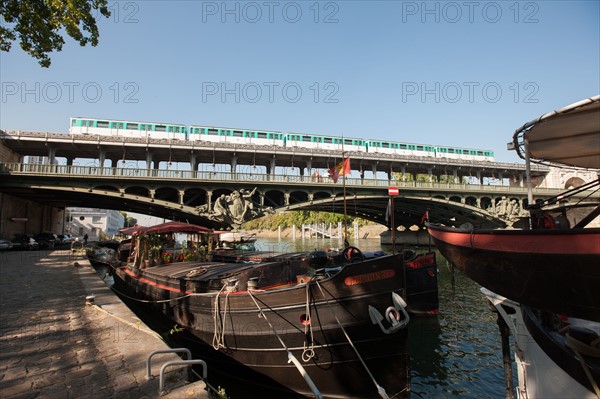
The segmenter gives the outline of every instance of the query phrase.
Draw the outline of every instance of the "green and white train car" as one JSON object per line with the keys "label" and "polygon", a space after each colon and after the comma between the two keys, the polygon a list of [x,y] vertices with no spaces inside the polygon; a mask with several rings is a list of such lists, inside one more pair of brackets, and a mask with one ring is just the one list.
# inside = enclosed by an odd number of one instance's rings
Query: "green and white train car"
{"label": "green and white train car", "polygon": [[200,140],[204,141],[225,143],[246,144],[277,146],[283,146],[284,140],[283,138],[284,134],[280,132],[275,132],[256,130],[249,130],[213,127],[193,125],[189,127],[189,134],[188,138],[191,142]]}
{"label": "green and white train car", "polygon": [[187,125],[150,122],[143,122],[116,120],[84,118],[70,118],[70,125],[69,132],[72,134],[84,134],[106,136],[112,136],[141,138],[168,139],[187,140]]}
{"label": "green and white train car", "polygon": [[367,149],[365,144],[365,140],[356,138],[347,138],[335,136],[326,136],[310,134],[296,133],[285,133],[283,146],[288,147],[311,148],[335,151],[346,151],[365,152]]}

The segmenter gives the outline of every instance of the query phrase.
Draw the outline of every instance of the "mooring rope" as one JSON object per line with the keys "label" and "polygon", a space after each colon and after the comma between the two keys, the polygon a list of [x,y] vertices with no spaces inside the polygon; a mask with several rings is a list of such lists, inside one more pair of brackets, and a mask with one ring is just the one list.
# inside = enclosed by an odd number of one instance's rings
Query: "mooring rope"
{"label": "mooring rope", "polygon": [[312,380],[310,376],[306,371],[298,360],[293,354],[287,346],[274,327],[268,319],[260,306],[252,294],[251,290],[248,290],[248,294],[258,308],[260,317],[264,318],[277,338],[280,342],[282,346],[286,351],[288,355],[288,363],[292,362],[298,370],[309,386],[316,398],[320,399],[324,398]]}
{"label": "mooring rope", "polygon": [[304,321],[304,336],[310,338],[310,342],[307,346],[307,341],[305,338],[304,345],[304,349],[302,355],[302,359],[305,363],[309,361],[315,356],[314,347],[314,336],[312,322],[312,317],[310,313],[310,284],[306,284],[306,303],[305,312],[306,318]]}
{"label": "mooring rope", "polygon": [[600,338],[596,338],[592,343],[592,345],[588,345],[573,337],[567,333],[565,342],[568,347],[573,350],[587,377],[594,390],[596,397],[600,399],[600,389],[589,369],[589,367],[582,355],[582,353],[588,356],[596,357],[600,357],[600,347],[595,345],[600,345]]}
{"label": "mooring rope", "polygon": [[[220,305],[219,296],[228,285],[229,284],[225,283],[219,292],[215,295],[215,303],[214,307],[213,316],[214,332],[212,345],[215,350],[226,347],[225,342],[225,326],[229,292],[226,294],[225,310],[223,315],[223,319],[221,325],[219,325],[218,318],[220,315]],[[220,333],[218,332],[220,327]]]}
{"label": "mooring rope", "polygon": [[[332,307],[328,306],[345,336],[350,345],[353,349],[366,371],[376,387],[377,387],[378,393],[382,399],[390,399],[383,387],[379,385],[375,378],[368,367],[360,354],[349,336],[346,331]],[[318,280],[315,280],[317,285],[321,291],[321,293],[328,305],[329,305],[329,300],[325,296],[324,291],[320,284]]]}

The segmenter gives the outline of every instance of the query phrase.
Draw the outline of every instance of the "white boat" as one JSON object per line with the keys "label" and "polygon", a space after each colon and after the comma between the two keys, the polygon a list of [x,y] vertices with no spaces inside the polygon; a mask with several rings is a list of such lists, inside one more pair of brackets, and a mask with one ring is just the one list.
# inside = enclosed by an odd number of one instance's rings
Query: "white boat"
{"label": "white boat", "polygon": [[218,232],[219,241],[230,244],[252,243],[256,241],[257,237],[255,233],[251,233],[235,231],[230,231],[226,232]]}

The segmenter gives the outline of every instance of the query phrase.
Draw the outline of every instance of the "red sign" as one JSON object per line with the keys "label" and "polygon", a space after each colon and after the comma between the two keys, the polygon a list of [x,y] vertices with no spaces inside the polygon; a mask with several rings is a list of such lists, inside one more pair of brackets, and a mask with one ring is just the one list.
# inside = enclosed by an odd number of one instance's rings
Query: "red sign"
{"label": "red sign", "polygon": [[398,187],[388,187],[388,195],[391,196],[395,196],[399,195],[399,191]]}

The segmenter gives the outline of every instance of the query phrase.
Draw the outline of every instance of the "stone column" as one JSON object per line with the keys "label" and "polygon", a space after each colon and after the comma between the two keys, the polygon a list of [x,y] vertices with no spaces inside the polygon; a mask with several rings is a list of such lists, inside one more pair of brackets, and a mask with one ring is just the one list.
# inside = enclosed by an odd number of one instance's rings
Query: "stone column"
{"label": "stone column", "polygon": [[231,160],[231,172],[232,178],[235,178],[236,174],[237,164],[237,156],[233,156]]}
{"label": "stone column", "polygon": [[191,171],[195,172],[197,169],[198,161],[197,163],[197,158],[196,154],[192,153],[190,156],[190,165]]}
{"label": "stone column", "polygon": [[102,168],[106,159],[106,151],[103,149],[99,149],[99,166]]}
{"label": "stone column", "polygon": [[54,164],[56,155],[56,149],[52,147],[49,147],[48,150],[48,162],[50,165]]}
{"label": "stone column", "polygon": [[[148,170],[152,168],[151,167],[153,159],[153,155],[151,152],[147,152],[146,157],[146,167]],[[156,170],[156,166],[155,164],[155,168]]]}
{"label": "stone column", "polygon": [[268,174],[272,177],[270,180],[274,180],[276,164],[276,162],[275,155],[270,161],[270,167],[267,167]]}
{"label": "stone column", "polygon": [[207,194],[206,204],[207,206],[207,211],[210,211],[212,208],[212,196],[213,192],[212,191],[208,191]]}

